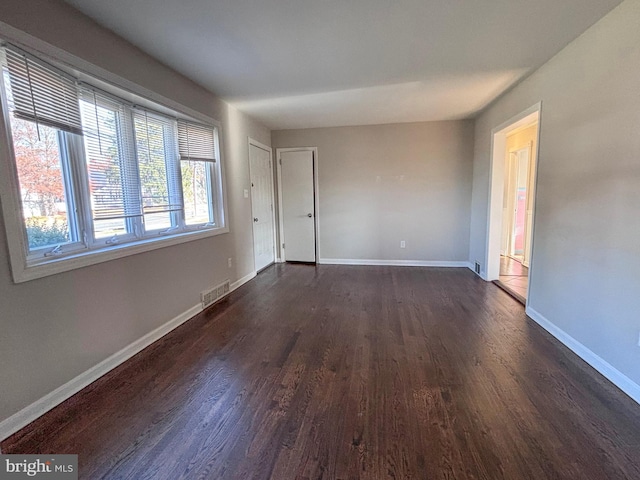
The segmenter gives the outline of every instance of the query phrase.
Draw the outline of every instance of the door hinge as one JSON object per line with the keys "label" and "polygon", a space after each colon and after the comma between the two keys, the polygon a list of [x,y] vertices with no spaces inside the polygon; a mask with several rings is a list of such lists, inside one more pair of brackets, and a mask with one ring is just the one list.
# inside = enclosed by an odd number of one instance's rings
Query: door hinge
{"label": "door hinge", "polygon": [[279,162],[279,164],[282,165],[282,161],[280,157]]}
{"label": "door hinge", "polygon": [[283,242],[282,246],[283,250],[285,248],[285,244]]}

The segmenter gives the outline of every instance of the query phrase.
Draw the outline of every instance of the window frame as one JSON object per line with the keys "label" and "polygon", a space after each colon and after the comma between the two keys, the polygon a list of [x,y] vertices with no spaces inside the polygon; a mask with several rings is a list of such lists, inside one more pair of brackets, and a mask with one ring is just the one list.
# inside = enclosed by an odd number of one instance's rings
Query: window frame
{"label": "window frame", "polygon": [[[145,111],[145,124],[150,117],[152,121],[156,120],[162,129],[164,159],[167,181],[166,185],[167,189],[167,195],[169,198],[179,196],[182,207],[182,211],[170,210],[155,213],[168,213],[170,221],[170,226],[152,229],[147,229],[145,216],[154,214],[144,213],[144,204],[142,204],[142,215],[137,220],[141,232],[140,237],[153,237],[159,235],[170,235],[182,232],[182,222],[184,209],[183,195],[180,180],[180,165],[177,156],[177,146],[178,140],[175,122],[171,125],[162,125],[168,118],[154,112]],[[167,134],[165,127],[171,127],[175,142],[174,145],[173,159],[168,159],[167,156],[165,138]],[[136,155],[138,170],[140,165],[140,156],[138,148],[135,118],[136,112],[135,106],[131,112],[134,137],[134,148],[136,151]],[[139,176],[139,185],[141,192],[143,189],[142,180]],[[146,155],[150,155],[149,151]]]}
{"label": "window frame", "polygon": [[[71,162],[76,167],[78,178],[83,180],[79,186],[82,196],[87,202],[81,202],[81,213],[85,227],[85,239],[88,249],[93,250],[100,248],[107,248],[116,244],[129,243],[137,240],[135,226],[130,218],[125,218],[124,222],[126,229],[126,234],[97,238],[95,230],[95,220],[92,215],[91,202],[90,176],[86,152],[85,137],[63,134],[66,140],[66,144],[76,157],[76,161]],[[126,128],[131,128],[132,124],[127,111],[123,109],[123,111],[113,110],[110,105],[106,103],[102,99],[98,100],[94,95],[94,101],[97,106],[115,113],[118,118],[116,129],[118,135],[133,135]],[[131,140],[127,145],[119,138],[119,155],[132,155],[133,152],[122,152],[120,149],[128,146],[133,149]],[[119,100],[114,99],[113,103],[123,103]],[[130,165],[126,168],[138,167],[134,165]],[[85,101],[81,95],[80,102]]]}
{"label": "window frame", "polygon": [[[208,222],[196,224],[187,224],[183,215],[183,227],[187,231],[199,230],[210,227],[215,228],[219,228],[219,224],[226,225],[225,218],[226,211],[223,207],[227,204],[224,198],[225,189],[217,186],[224,184],[224,177],[221,179],[217,178],[222,175],[222,161],[220,158],[221,154],[219,151],[215,162],[204,160],[200,160],[192,159],[188,160],[178,159],[178,166],[181,171],[182,162],[196,162],[205,164],[208,179],[207,188],[207,195],[211,205],[213,206],[213,211],[210,211],[210,221]],[[219,129],[214,129],[213,133],[214,137],[214,141],[220,151]],[[220,168],[216,169],[216,162],[220,162]],[[183,199],[183,213],[184,215],[184,197]],[[212,222],[211,217],[214,217]]]}
{"label": "window frame", "polygon": [[[72,172],[72,164],[65,159],[67,147],[63,133],[57,129],[56,134],[60,158],[61,175],[65,193],[65,201],[67,212],[67,219],[70,237],[69,242],[43,246],[31,249],[28,245],[28,235],[25,224],[21,222],[21,226],[24,232],[25,243],[27,246],[25,253],[26,263],[38,263],[42,257],[46,258],[62,255],[68,255],[75,252],[81,251],[86,248],[82,238],[82,231],[81,224],[77,215],[69,213],[69,210],[74,211],[78,208],[79,201],[74,180],[74,176]],[[13,162],[16,173],[16,177],[18,177],[18,171],[13,142],[11,135],[7,140],[13,153]],[[18,181],[19,202],[21,206],[21,216],[22,214],[22,205],[20,189]]]}
{"label": "window frame", "polygon": [[[84,142],[81,136],[59,132],[61,155],[76,156],[81,154],[81,160],[62,161],[66,188],[69,176],[75,177],[67,201],[68,208],[77,210],[74,221],[78,241],[64,245],[61,255],[44,256],[40,250],[53,250],[48,248],[30,251],[24,221],[17,168],[11,133],[10,114],[4,87],[0,88],[0,199],[14,283],[19,283],[153,250],[228,233],[226,191],[221,125],[218,121],[122,78],[93,66],[74,57],[73,67],[65,57],[70,57],[67,53],[54,47],[49,47],[53,52],[38,52],[35,56],[55,65],[70,71],[82,82],[114,96],[124,103],[131,103],[131,116],[135,104],[176,121],[180,119],[212,127],[216,141],[216,165],[211,165],[212,175],[210,186],[215,224],[187,225],[184,215],[184,201],[181,212],[177,212],[179,228],[146,232],[138,227],[133,238],[120,239],[112,244],[109,238],[95,238],[88,183],[76,180],[80,178],[89,179],[84,158]],[[30,53],[33,49],[3,35],[6,40],[16,44]],[[175,163],[179,174],[181,160],[176,156]]]}

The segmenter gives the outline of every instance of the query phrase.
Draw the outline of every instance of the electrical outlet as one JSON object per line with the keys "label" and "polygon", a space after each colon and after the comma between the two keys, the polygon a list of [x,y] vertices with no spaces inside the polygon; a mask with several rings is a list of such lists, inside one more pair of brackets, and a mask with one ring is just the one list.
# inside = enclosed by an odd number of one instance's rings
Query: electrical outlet
{"label": "electrical outlet", "polygon": [[400,248],[404,249],[406,247],[406,243],[403,239],[401,242],[400,240]]}
{"label": "electrical outlet", "polygon": [[228,259],[228,268],[232,268],[232,259],[230,256]]}

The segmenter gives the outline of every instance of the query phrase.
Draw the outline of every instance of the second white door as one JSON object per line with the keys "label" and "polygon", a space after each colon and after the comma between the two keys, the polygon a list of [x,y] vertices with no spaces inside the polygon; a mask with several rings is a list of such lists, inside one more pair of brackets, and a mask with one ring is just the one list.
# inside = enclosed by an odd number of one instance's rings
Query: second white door
{"label": "second white door", "polygon": [[314,190],[314,160],[313,151],[306,150],[302,151],[280,151],[280,173],[282,200],[282,217],[284,252],[285,261],[316,262],[315,213]]}
{"label": "second white door", "polygon": [[251,185],[251,200],[253,220],[253,230],[255,265],[255,270],[258,271],[275,262],[275,250],[273,208],[273,181],[270,151],[250,143],[249,150]]}

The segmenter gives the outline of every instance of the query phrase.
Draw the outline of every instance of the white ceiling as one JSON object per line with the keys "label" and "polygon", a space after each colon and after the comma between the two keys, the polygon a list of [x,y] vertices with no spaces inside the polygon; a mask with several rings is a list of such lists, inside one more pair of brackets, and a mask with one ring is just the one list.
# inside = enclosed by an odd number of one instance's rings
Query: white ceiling
{"label": "white ceiling", "polygon": [[618,0],[261,0],[65,0],[101,24],[274,129],[371,124],[469,118],[518,81],[536,69],[620,2]]}

